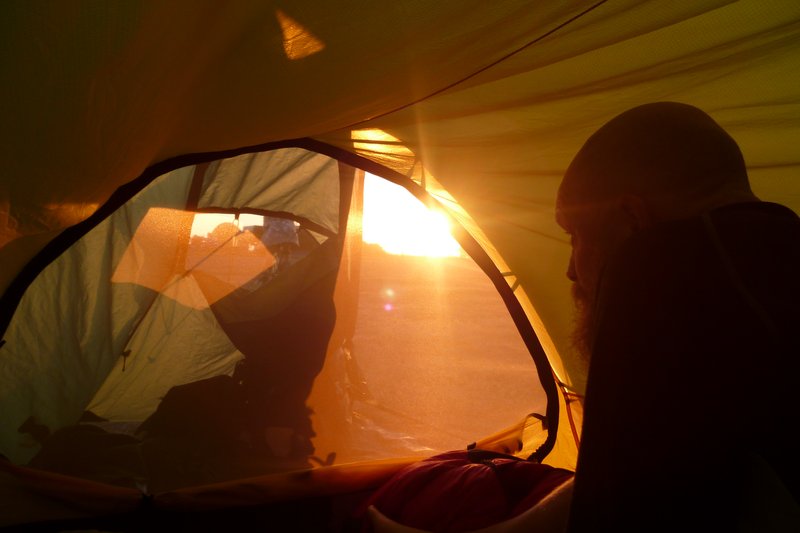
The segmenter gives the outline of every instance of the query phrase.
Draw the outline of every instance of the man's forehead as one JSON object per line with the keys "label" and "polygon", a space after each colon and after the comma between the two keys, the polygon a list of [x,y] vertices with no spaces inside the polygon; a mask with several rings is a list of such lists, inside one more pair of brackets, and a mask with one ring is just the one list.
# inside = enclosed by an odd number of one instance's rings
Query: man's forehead
{"label": "man's forehead", "polygon": [[564,229],[569,232],[573,230],[582,216],[585,216],[590,210],[585,206],[566,204],[557,204],[555,214],[556,222]]}
{"label": "man's forehead", "polygon": [[574,194],[571,190],[569,180],[565,177],[558,189],[555,206],[555,217],[556,221],[562,228],[567,229],[570,227],[570,220],[574,215],[575,209]]}
{"label": "man's forehead", "polygon": [[563,228],[568,231],[579,225],[579,221],[586,218],[603,211],[614,204],[613,200],[608,198],[595,198],[587,199],[567,198],[560,194],[556,201],[555,216],[556,222]]}

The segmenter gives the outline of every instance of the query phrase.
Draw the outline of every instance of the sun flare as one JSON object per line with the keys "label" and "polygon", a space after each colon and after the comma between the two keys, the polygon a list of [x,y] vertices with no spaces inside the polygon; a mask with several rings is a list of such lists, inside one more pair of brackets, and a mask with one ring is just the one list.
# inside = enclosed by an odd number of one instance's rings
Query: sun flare
{"label": "sun flare", "polygon": [[461,256],[461,247],[451,234],[450,226],[446,216],[427,207],[404,188],[376,176],[366,174],[364,185],[363,230],[363,241],[369,243],[378,244],[387,252],[395,254],[436,257]]}

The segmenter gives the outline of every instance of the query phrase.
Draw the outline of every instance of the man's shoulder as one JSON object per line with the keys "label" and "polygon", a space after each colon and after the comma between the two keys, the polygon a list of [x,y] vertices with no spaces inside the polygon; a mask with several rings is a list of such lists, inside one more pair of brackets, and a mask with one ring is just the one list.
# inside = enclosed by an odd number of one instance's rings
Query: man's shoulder
{"label": "man's shoulder", "polygon": [[684,264],[694,269],[702,266],[704,260],[719,257],[720,253],[742,253],[760,262],[766,262],[776,257],[775,253],[767,253],[759,257],[764,252],[776,252],[781,256],[796,257],[800,260],[800,219],[794,211],[784,205],[768,202],[750,202],[725,206],[694,217],[666,222],[632,236],[622,247],[611,263],[612,268],[624,268],[627,264],[641,271],[645,267],[658,271],[671,270]]}
{"label": "man's shoulder", "polygon": [[661,224],[632,236],[610,260],[603,274],[599,302],[617,309],[629,306],[650,307],[654,305],[675,306],[695,304],[702,298],[713,300],[721,294],[727,296],[731,291],[740,292],[742,285],[764,299],[773,299],[777,293],[792,295],[800,302],[800,258],[800,219],[792,210],[777,204],[760,202],[727,206],[699,216]]}

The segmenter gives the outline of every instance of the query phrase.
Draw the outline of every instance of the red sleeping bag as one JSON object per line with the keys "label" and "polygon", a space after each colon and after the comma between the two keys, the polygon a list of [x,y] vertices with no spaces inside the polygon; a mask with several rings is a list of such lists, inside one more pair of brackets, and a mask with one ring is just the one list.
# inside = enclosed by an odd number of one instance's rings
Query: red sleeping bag
{"label": "red sleeping bag", "polygon": [[559,485],[573,476],[573,472],[495,452],[474,449],[446,452],[410,465],[393,476],[364,503],[358,512],[365,532],[373,530],[366,516],[366,509],[373,504],[384,516],[406,526],[437,532],[459,532],[479,529],[507,520],[528,510]]}

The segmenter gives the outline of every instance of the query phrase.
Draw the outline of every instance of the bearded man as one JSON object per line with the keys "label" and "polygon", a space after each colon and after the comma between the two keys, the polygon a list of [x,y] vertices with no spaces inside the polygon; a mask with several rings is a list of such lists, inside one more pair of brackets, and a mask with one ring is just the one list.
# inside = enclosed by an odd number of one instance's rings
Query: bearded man
{"label": "bearded man", "polygon": [[574,486],[566,486],[539,507],[566,511],[571,491],[568,531],[770,531],[800,525],[800,497],[797,387],[800,373],[800,219],[787,207],[759,200],[751,190],[743,156],[735,140],[707,114],[692,106],[669,101],[639,106],[614,117],[589,138],[568,167],[557,196],[557,220],[571,237],[572,254],[567,272],[580,314],[575,343],[589,364],[583,428]]}

